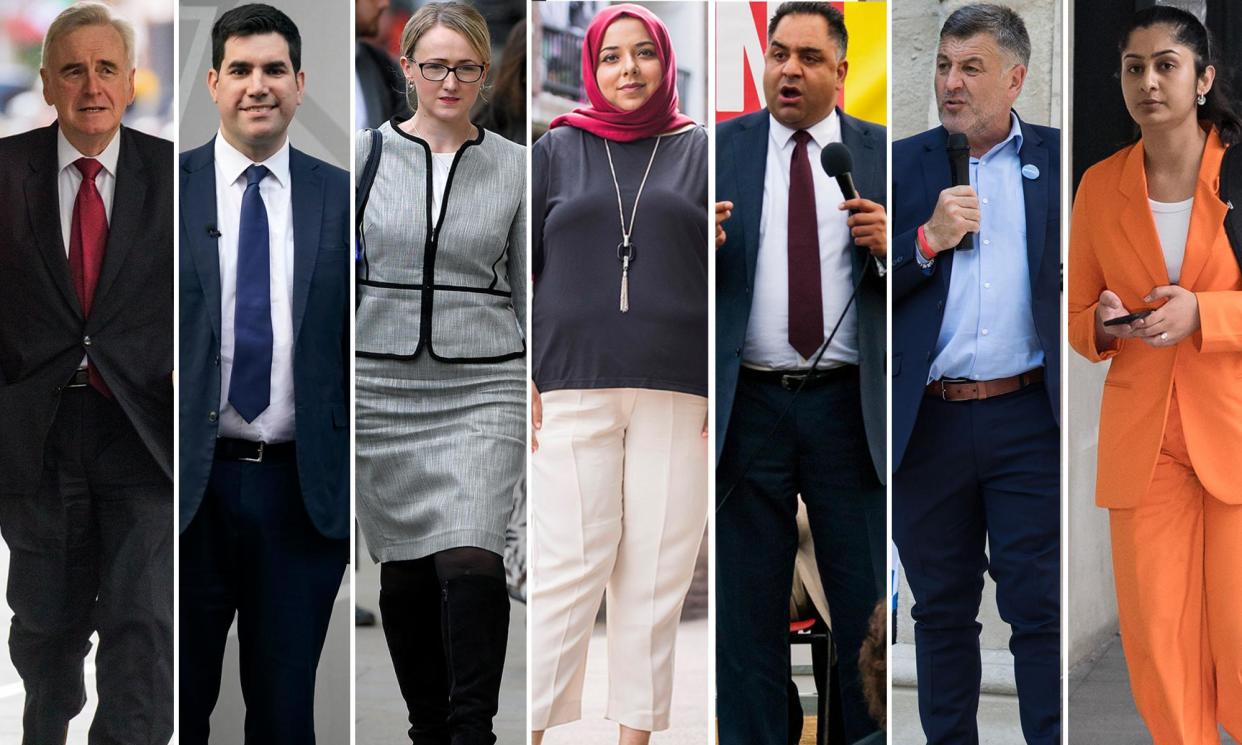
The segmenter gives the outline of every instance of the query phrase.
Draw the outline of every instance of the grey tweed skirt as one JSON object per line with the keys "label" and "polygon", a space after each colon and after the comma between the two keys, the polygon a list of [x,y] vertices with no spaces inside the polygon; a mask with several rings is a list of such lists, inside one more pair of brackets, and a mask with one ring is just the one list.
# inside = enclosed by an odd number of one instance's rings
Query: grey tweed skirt
{"label": "grey tweed skirt", "polygon": [[507,524],[525,471],[526,385],[525,360],[518,359],[496,364],[444,364],[424,355],[414,361],[356,358],[356,516],[372,558],[379,562],[416,559],[450,548],[478,547],[504,555]]}

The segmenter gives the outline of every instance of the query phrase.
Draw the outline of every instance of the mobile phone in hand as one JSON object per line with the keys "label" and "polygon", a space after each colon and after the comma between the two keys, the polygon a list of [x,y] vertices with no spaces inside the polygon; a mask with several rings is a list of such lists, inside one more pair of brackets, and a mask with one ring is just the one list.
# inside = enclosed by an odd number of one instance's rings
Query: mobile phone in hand
{"label": "mobile phone in hand", "polygon": [[1130,324],[1151,314],[1154,310],[1150,309],[1143,309],[1133,313],[1104,321],[1103,326],[1108,327]]}

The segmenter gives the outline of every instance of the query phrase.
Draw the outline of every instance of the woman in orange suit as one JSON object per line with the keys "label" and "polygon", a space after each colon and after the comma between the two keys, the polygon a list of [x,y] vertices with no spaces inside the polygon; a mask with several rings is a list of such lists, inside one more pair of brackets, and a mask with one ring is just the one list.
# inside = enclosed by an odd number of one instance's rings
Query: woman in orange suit
{"label": "woman in orange suit", "polygon": [[[1141,131],[1141,139],[1092,167],[1084,176],[1074,205],[1070,248],[1069,341],[1089,361],[1112,360],[1103,394],[1098,443],[1097,504],[1109,509],[1114,569],[1122,638],[1135,701],[1156,745],[1218,744],[1218,722],[1236,739],[1242,737],[1242,277],[1223,226],[1227,208],[1218,195],[1221,160],[1226,147],[1242,139],[1242,122],[1228,99],[1219,68],[1212,66],[1208,33],[1193,14],[1160,6],[1135,14],[1120,44],[1120,79],[1126,107]],[[1131,322],[1107,323],[1147,309],[1151,314]]]}

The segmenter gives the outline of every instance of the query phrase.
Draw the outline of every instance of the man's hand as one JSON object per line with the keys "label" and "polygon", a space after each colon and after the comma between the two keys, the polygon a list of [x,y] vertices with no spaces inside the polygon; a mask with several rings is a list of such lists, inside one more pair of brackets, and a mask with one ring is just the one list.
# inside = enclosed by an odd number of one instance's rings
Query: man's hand
{"label": "man's hand", "polygon": [[937,254],[956,247],[967,233],[980,231],[980,214],[978,197],[972,187],[963,185],[947,188],[940,193],[935,209],[930,219],[924,226],[924,235],[932,251]]}
{"label": "man's hand", "polygon": [[886,260],[887,250],[887,218],[885,208],[878,203],[859,197],[841,203],[837,209],[853,212],[846,221],[855,243],[869,250],[871,254],[882,261]]}
{"label": "man's hand", "polygon": [[715,204],[716,234],[715,242],[716,248],[720,248],[725,242],[727,237],[722,225],[724,221],[730,219],[733,207],[733,203],[728,201],[722,201]]}

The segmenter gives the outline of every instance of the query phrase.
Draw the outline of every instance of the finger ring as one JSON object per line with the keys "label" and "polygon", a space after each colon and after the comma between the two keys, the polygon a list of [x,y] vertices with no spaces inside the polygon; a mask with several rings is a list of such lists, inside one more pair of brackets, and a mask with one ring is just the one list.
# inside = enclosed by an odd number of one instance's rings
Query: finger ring
{"label": "finger ring", "polygon": [[1162,332],[1160,335],[1160,339],[1166,341],[1168,340],[1168,336],[1169,336],[1167,332]]}

